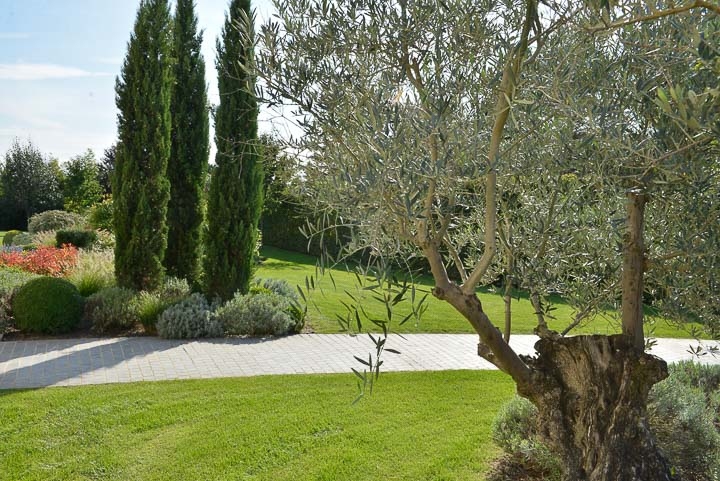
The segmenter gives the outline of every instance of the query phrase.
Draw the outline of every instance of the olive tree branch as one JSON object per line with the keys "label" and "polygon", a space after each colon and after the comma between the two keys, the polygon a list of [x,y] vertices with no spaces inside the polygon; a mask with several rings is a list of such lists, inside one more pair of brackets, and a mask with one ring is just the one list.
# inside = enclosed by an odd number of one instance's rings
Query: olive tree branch
{"label": "olive tree branch", "polygon": [[606,23],[592,27],[586,28],[587,32],[594,33],[601,31],[614,29],[629,25],[651,21],[689,11],[694,9],[703,8],[711,11],[716,14],[720,14],[720,5],[713,4],[704,0],[696,0],[689,4],[658,11],[647,15]]}
{"label": "olive tree branch", "polygon": [[485,216],[485,248],[482,256],[471,273],[461,287],[462,292],[467,295],[474,293],[476,287],[490,266],[497,250],[496,236],[497,230],[497,163],[504,131],[510,112],[510,105],[515,93],[515,88],[522,66],[522,61],[527,51],[529,34],[537,13],[537,6],[534,0],[527,0],[526,5],[526,13],[519,44],[510,55],[504,68],[495,109],[495,120],[492,131],[488,154],[488,171],[486,175]]}

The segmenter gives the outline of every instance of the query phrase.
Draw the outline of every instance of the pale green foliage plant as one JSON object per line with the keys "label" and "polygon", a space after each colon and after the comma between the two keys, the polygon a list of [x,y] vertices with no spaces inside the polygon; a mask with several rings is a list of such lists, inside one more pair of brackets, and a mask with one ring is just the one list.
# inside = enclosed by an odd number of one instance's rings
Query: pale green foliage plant
{"label": "pale green foliage plant", "polygon": [[132,327],[140,320],[139,315],[138,306],[135,301],[136,293],[130,289],[119,287],[108,287],[102,289],[88,297],[85,302],[84,313],[84,319],[87,324],[91,325],[96,332],[102,333],[112,329],[127,329]]}
{"label": "pale green foliage plant", "polygon": [[12,238],[12,245],[19,246],[23,246],[32,245],[34,241],[34,234],[26,232],[21,233],[16,235]]}
{"label": "pale green foliage plant", "polygon": [[201,293],[194,293],[185,299],[169,307],[159,316],[156,326],[159,335],[164,338],[175,339],[191,339],[211,337],[222,337],[224,333],[223,325],[214,315],[211,306]]}
{"label": "pale green foliage plant", "polygon": [[539,427],[537,421],[537,408],[527,400],[516,395],[512,400],[502,407],[492,425],[492,439],[505,453],[511,456],[513,460],[544,474],[544,479],[556,481],[560,481],[560,464],[556,458],[539,438]]}
{"label": "pale green foliage plant", "polygon": [[228,334],[235,335],[285,335],[292,331],[295,321],[287,311],[288,303],[285,299],[274,293],[245,294],[238,293],[216,311],[217,318],[223,325]]}
{"label": "pale green foliage plant", "polygon": [[51,210],[32,215],[28,222],[28,231],[33,234],[43,231],[51,231],[77,229],[82,229],[86,222],[85,217],[76,213],[59,210]]}
{"label": "pale green foliage plant", "polygon": [[286,280],[282,279],[266,278],[268,279],[259,278],[255,278],[255,284],[263,287],[269,291],[295,302],[299,302],[300,298],[296,289],[291,286]]}

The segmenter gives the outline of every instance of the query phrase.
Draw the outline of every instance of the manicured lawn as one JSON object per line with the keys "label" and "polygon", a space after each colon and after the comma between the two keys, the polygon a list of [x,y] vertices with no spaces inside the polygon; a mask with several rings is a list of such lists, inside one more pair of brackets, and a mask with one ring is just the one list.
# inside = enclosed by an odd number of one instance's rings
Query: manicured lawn
{"label": "manicured lawn", "polygon": [[[340,332],[337,315],[345,317],[347,311],[341,301],[352,302],[346,291],[363,298],[363,306],[370,316],[380,319],[387,319],[385,304],[371,298],[367,291],[358,291],[355,275],[347,270],[332,269],[335,287],[327,273],[320,280],[311,296],[308,325],[317,333],[331,333]],[[418,325],[412,319],[401,326],[399,322],[411,311],[408,303],[397,304],[393,316],[392,331],[404,333],[473,333],[469,324],[452,307],[430,295],[428,299],[429,308]],[[261,252],[268,258],[257,271],[257,276],[285,279],[293,285],[299,285],[305,289],[306,277],[316,276],[316,259],[310,256],[267,247]],[[521,295],[519,300],[514,298],[512,305],[513,315],[513,334],[531,334],[536,324],[536,318],[531,303]],[[619,324],[610,314],[596,318],[571,332],[578,334],[586,333],[609,334],[619,332]],[[504,303],[501,294],[482,291],[480,295],[483,306],[491,320],[500,326],[504,323]],[[554,320],[549,320],[550,327],[561,331],[573,316],[573,310],[559,298],[555,298]],[[668,337],[681,338],[690,337],[688,332],[663,320],[658,320],[654,325],[654,337]],[[429,292],[432,286],[431,279],[423,278],[417,286],[420,291]]]}
{"label": "manicured lawn", "polygon": [[73,388],[51,388],[27,391],[0,391],[0,481],[107,480],[137,481],[254,480],[457,480],[478,481],[498,450],[490,441],[490,427],[499,407],[511,397],[515,389],[507,376],[497,372],[461,372],[383,373],[374,394],[353,405],[356,389],[353,375],[289,376],[108,385]]}

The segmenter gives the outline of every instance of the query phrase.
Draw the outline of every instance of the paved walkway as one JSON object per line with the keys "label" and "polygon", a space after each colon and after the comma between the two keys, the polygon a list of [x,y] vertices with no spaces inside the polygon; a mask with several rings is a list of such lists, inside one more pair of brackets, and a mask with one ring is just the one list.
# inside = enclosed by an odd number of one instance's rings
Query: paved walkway
{"label": "paved walkway", "polygon": [[[365,358],[374,350],[372,342],[365,336],[304,334],[274,339],[226,339],[191,341],[164,340],[155,338],[80,339],[0,342],[0,389],[6,389],[180,379],[232,377],[277,374],[348,373],[351,367],[363,368],[353,356]],[[401,336],[392,335],[387,346],[399,350],[401,355],[385,353],[383,369],[387,371],[417,371],[475,369],[494,369],[492,365],[476,355],[477,335],[413,334]],[[695,340],[658,339],[658,344],[650,351],[670,362],[693,358],[687,351],[689,346],[697,344]],[[515,335],[510,344],[520,353],[532,355],[535,336]],[[705,356],[700,361],[720,364],[720,358]]]}

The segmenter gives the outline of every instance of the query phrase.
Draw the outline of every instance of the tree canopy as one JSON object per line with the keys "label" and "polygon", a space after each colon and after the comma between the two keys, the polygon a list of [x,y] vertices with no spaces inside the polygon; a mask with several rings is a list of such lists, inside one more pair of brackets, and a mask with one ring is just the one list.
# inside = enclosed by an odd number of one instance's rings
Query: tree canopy
{"label": "tree canopy", "polygon": [[29,139],[25,144],[16,138],[5,156],[0,175],[0,210],[2,217],[0,228],[7,229],[11,228],[26,229],[29,217],[36,213],[48,210],[62,208],[63,198],[59,179],[50,162]]}
{"label": "tree canopy", "polygon": [[[431,268],[435,284],[433,294],[454,306],[480,334],[479,353],[513,377],[520,393],[535,403],[547,427],[547,438],[564,459],[567,480],[671,479],[670,471],[648,435],[643,408],[649,387],[667,374],[664,362],[644,353],[644,295],[655,296],[654,308],[669,308],[712,329],[719,313],[706,301],[717,297],[720,204],[717,156],[718,59],[717,6],[701,1],[653,6],[633,1],[591,3],[518,1],[424,2],[356,0],[339,4],[323,1],[284,0],[276,2],[279,16],[262,27],[259,65],[268,104],[290,105],[304,133],[292,147],[308,157],[305,179],[321,210],[339,212],[343,221],[358,227],[355,247],[367,247],[380,256],[423,254]],[[529,291],[538,317],[538,357],[520,358],[489,319],[475,293],[477,286],[493,282],[503,273]],[[620,313],[623,335],[566,337],[546,327],[552,312],[546,294],[560,291],[578,309],[570,327],[614,303]],[[376,352],[381,353],[387,339],[379,338]]]}

